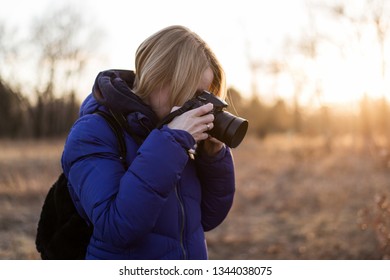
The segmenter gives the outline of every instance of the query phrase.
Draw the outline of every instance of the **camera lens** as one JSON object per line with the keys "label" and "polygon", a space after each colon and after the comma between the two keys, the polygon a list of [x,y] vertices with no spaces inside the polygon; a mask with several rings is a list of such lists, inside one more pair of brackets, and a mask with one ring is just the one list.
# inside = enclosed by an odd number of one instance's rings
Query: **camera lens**
{"label": "camera lens", "polygon": [[230,147],[233,148],[237,147],[241,142],[245,136],[248,128],[248,121],[242,118],[237,117],[230,113],[225,111],[221,111],[215,114],[214,127],[210,132],[210,135],[214,137],[223,142]]}

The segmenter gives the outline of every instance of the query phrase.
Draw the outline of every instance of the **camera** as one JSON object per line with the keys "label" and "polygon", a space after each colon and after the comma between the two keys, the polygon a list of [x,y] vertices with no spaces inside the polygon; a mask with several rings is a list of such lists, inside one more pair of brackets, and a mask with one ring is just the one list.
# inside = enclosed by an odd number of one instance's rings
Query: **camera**
{"label": "camera", "polygon": [[242,141],[246,134],[248,127],[248,121],[245,119],[236,116],[230,113],[225,110],[228,106],[226,102],[209,92],[204,90],[196,93],[195,97],[186,102],[183,107],[187,111],[201,106],[210,103],[212,103],[214,107],[212,112],[215,118],[213,124],[214,122],[214,127],[209,131],[209,135],[225,143],[228,147],[234,148],[238,146]]}

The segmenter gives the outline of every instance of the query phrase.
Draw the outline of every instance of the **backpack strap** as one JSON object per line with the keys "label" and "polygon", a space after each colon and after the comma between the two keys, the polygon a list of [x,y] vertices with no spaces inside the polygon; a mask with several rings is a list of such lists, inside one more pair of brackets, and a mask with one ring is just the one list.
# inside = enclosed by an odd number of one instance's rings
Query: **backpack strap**
{"label": "backpack strap", "polygon": [[138,145],[141,145],[143,143],[144,139],[143,139],[131,130],[130,126],[123,114],[115,112],[110,109],[109,110],[111,114],[114,118],[116,122],[120,125],[122,129],[134,139]]}
{"label": "backpack strap", "polygon": [[129,168],[128,167],[126,160],[126,156],[127,152],[126,146],[124,138],[123,131],[120,124],[113,115],[107,113],[102,111],[96,111],[94,113],[99,115],[105,119],[114,133],[117,139],[121,162],[125,169]]}

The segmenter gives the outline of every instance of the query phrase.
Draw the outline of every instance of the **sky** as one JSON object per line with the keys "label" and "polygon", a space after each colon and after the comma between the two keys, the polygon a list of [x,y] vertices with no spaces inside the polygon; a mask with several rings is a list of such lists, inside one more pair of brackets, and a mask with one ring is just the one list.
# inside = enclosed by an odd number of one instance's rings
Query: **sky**
{"label": "sky", "polygon": [[[0,20],[8,24],[27,28],[31,19],[51,10],[50,8],[66,3],[81,10],[87,20],[102,30],[102,39],[98,44],[99,61],[94,64],[85,75],[81,99],[88,94],[95,76],[99,71],[112,68],[133,69],[135,52],[139,44],[150,35],[166,26],[176,24],[185,25],[200,35],[212,48],[224,67],[226,73],[228,86],[233,86],[248,98],[252,92],[251,83],[252,79],[248,57],[253,61],[268,61],[275,57],[280,57],[287,38],[291,40],[299,39],[303,31],[311,28],[307,18],[308,14],[305,0],[234,0],[203,0],[191,1],[169,0],[160,1],[156,0],[112,0],[108,1],[98,0],[70,1],[64,0],[16,0],[10,1],[0,0]],[[320,77],[323,93],[322,97],[325,102],[340,102],[347,101],[373,89],[378,77],[376,71],[371,71],[372,76],[368,77],[366,72],[359,70],[365,67],[376,67],[367,64],[363,66],[355,61],[361,61],[360,53],[355,50],[349,50],[348,61],[341,62],[339,54],[331,58],[334,47],[326,55],[319,57],[312,66],[305,65],[305,70]],[[285,74],[276,79],[268,79],[264,76],[258,75],[256,84],[266,96],[262,98],[273,98],[277,96],[291,98],[294,90],[291,80]],[[335,32],[340,31],[336,25]],[[312,95],[309,91],[308,96]]]}

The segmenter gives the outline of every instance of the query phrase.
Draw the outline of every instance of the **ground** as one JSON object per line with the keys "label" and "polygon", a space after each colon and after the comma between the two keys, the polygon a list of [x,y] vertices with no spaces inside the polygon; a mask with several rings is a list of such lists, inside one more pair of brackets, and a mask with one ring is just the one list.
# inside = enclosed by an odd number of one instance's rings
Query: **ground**
{"label": "ground", "polygon": [[[381,259],[389,257],[390,223],[390,172],[386,161],[379,155],[373,154],[355,137],[348,136],[329,139],[299,137],[291,135],[271,136],[261,140],[249,135],[240,146],[233,150],[236,172],[236,195],[232,209],[225,221],[217,228],[206,234],[210,259],[266,259],[270,260],[287,259]],[[39,259],[34,242],[37,222],[45,194],[60,172],[60,158],[64,139],[46,141],[0,141],[0,259]]]}

